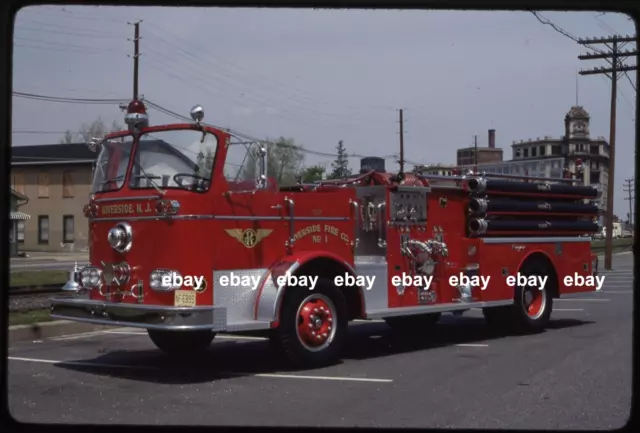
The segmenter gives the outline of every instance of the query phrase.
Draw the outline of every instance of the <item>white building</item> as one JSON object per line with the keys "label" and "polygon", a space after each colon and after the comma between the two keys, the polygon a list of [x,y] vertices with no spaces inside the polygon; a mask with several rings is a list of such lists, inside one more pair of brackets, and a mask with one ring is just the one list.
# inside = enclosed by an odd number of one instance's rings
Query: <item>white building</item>
{"label": "white building", "polygon": [[604,137],[590,138],[590,116],[582,106],[573,106],[566,115],[564,120],[565,126],[564,136],[558,137],[547,136],[512,142],[512,160],[503,163],[489,164],[481,164],[477,167],[480,172],[497,173],[559,178],[563,177],[563,171],[566,167],[571,173],[575,173],[576,163],[580,160],[584,169],[583,184],[596,186],[601,192],[599,203],[603,216],[606,212],[609,159],[610,146]]}

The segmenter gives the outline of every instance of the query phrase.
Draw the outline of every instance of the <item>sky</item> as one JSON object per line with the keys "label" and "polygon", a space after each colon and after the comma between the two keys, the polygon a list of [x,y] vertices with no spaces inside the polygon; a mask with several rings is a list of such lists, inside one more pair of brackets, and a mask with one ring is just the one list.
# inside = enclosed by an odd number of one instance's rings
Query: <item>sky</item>
{"label": "sky", "polygon": [[[140,20],[139,92],[148,100],[185,117],[196,103],[205,107],[205,122],[233,129],[260,138],[290,137],[315,153],[306,153],[305,165],[330,164],[340,139],[351,155],[388,157],[387,170],[398,170],[393,155],[398,153],[400,136],[399,109],[403,109],[405,158],[411,164],[455,164],[456,148],[472,145],[477,134],[479,146],[486,146],[488,129],[496,129],[496,146],[504,149],[505,159],[512,159],[511,143],[524,139],[564,135],[564,115],[577,100],[591,115],[591,135],[609,137],[611,81],[602,75],[578,76],[578,70],[607,65],[603,60],[578,60],[588,50],[527,12],[400,11],[135,7],[43,6],[20,9],[15,21],[13,91],[65,98],[131,100],[133,92],[133,25],[127,24]],[[100,117],[108,124],[125,119],[116,102],[93,104],[72,104],[13,97],[13,146],[58,143],[66,129],[74,130]],[[635,71],[619,80],[616,139],[615,214],[626,216],[628,202],[624,201],[623,181],[634,176],[635,114]],[[580,38],[636,34],[635,25],[627,16],[607,13],[542,12],[538,15],[570,35]],[[173,123],[176,118],[149,108],[151,124]],[[350,158],[350,168],[359,170],[359,157]]]}

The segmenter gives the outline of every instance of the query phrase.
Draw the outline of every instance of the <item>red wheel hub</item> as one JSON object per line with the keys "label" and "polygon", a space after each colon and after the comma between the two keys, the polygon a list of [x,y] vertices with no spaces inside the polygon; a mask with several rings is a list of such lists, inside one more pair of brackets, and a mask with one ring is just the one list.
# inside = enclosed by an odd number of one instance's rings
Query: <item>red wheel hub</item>
{"label": "red wheel hub", "polygon": [[328,343],[333,334],[334,323],[334,313],[332,307],[325,300],[317,298],[308,298],[301,306],[299,310],[298,321],[298,334],[302,342],[309,347],[314,348],[318,348]]}
{"label": "red wheel hub", "polygon": [[536,288],[530,288],[524,292],[524,304],[525,310],[528,315],[533,318],[537,317],[541,312],[544,306],[544,295],[540,289]]}

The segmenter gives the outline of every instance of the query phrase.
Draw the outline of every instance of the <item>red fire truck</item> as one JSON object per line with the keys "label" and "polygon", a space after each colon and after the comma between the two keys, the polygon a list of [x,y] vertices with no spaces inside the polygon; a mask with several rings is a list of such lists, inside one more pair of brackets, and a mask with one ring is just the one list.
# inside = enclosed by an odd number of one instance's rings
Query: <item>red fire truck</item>
{"label": "red fire truck", "polygon": [[191,110],[193,122],[150,126],[143,100],[132,100],[126,112],[127,131],[114,133],[89,144],[97,152],[91,196],[84,210],[90,226],[90,265],[81,269],[67,287],[70,294],[52,299],[51,317],[113,326],[144,328],[158,348],[172,355],[206,350],[217,333],[264,330],[293,363],[307,367],[333,362],[340,357],[350,321],[357,319],[383,319],[393,328],[415,334],[430,332],[442,314],[481,308],[489,325],[529,332],[542,330],[549,321],[554,299],[569,293],[595,291],[595,285],[568,284],[565,277],[595,278],[598,260],[591,252],[588,234],[597,232],[598,190],[589,186],[577,186],[566,180],[475,174],[440,176],[379,172],[373,169],[347,179],[306,184],[279,185],[270,174],[269,150],[263,143],[202,122],[204,111],[199,105]]}

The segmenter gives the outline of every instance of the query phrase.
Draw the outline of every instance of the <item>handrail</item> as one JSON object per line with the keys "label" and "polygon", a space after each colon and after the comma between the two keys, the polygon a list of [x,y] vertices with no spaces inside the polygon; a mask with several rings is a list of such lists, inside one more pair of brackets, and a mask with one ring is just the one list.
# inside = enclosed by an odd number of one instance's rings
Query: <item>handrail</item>
{"label": "handrail", "polygon": [[339,179],[322,181],[317,185],[316,189],[322,186],[329,185],[344,185],[356,183],[365,179],[369,177],[375,173],[375,170],[370,170],[370,171],[357,177],[353,179]]}

